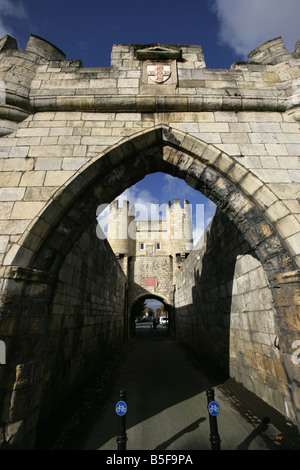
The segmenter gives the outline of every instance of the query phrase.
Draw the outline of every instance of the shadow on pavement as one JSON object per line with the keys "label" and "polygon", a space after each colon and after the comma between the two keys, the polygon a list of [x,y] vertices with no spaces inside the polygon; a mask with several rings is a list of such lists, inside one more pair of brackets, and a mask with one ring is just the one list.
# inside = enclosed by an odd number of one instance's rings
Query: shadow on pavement
{"label": "shadow on pavement", "polygon": [[177,440],[182,436],[186,434],[194,431],[198,429],[199,425],[207,419],[203,417],[198,419],[194,422],[176,434],[166,441],[157,446],[154,450],[164,450],[168,449],[169,445]]}
{"label": "shadow on pavement", "polygon": [[[165,326],[159,326],[159,333],[154,333],[149,323],[138,325],[135,337],[127,344],[122,346],[117,354],[111,360],[105,369],[101,368],[40,427],[36,449],[56,450],[101,449],[116,450],[117,420],[115,405],[119,400],[120,389],[127,389],[127,398],[128,412],[126,417],[127,429],[133,443],[137,442],[141,449],[153,449],[157,450],[176,449],[177,444],[183,446],[178,449],[210,449],[207,408],[204,402],[205,390],[217,385],[229,408],[241,414],[243,420],[248,422],[247,429],[241,435],[237,434],[232,450],[249,450],[259,438],[265,449],[299,449],[299,435],[293,426],[288,426],[284,418],[231,379],[209,375],[203,366],[203,362],[182,345],[169,337]],[[266,436],[274,423],[279,431],[277,441]],[[249,407],[256,411],[255,420],[249,422]]]}

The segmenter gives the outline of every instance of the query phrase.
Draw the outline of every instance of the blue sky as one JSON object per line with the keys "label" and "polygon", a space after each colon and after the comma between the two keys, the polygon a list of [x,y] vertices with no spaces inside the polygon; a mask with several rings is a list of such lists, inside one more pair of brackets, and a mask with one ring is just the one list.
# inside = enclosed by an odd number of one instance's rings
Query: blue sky
{"label": "blue sky", "polygon": [[[80,59],[86,67],[110,67],[110,55],[113,44],[144,44],[158,42],[168,44],[202,44],[207,68],[229,68],[236,61],[247,60],[247,56],[255,47],[272,38],[281,36],[290,52],[293,52],[296,41],[300,38],[300,0],[164,0],[159,2],[134,0],[84,0],[52,0],[48,2],[39,0],[0,0],[0,37],[8,33],[17,39],[19,49],[24,49],[30,34],[38,35],[53,43],[65,53],[67,59]],[[205,204],[204,218],[206,226],[214,213],[216,207],[209,201],[186,185],[184,181],[175,179],[168,175],[158,174],[148,176],[125,193],[132,202],[146,202],[161,204],[175,198],[188,199],[194,208],[196,204]]]}
{"label": "blue sky", "polygon": [[207,68],[229,68],[232,63],[245,58],[248,53],[263,42],[281,35],[289,50],[294,50],[294,46],[299,37],[300,0],[164,0],[160,2],[133,0],[80,0],[53,0],[49,1],[33,0],[0,0],[0,38],[5,34],[11,34],[17,39],[20,49],[24,48],[31,33],[45,38],[64,51],[68,59],[81,59],[86,67],[104,67],[110,65],[110,55],[113,44],[144,43],[159,42],[169,44],[201,44],[205,55]]}

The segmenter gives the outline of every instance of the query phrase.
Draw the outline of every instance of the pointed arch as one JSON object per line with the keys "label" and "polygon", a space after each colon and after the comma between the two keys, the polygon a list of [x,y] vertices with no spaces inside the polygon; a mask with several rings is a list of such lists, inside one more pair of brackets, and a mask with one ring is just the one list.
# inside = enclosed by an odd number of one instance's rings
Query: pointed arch
{"label": "pointed arch", "polygon": [[[84,165],[80,170],[55,193],[41,212],[32,222],[16,246],[12,247],[12,266],[35,267],[38,255],[42,251],[46,240],[50,239],[52,233],[60,234],[59,250],[65,254],[76,238],[93,219],[95,212],[94,207],[100,204],[109,203],[123,191],[141,179],[147,174],[159,171],[184,179],[190,186],[202,193],[218,205],[239,228],[251,246],[256,249],[262,262],[279,256],[278,263],[282,263],[279,258],[284,258],[284,264],[289,264],[289,270],[297,268],[293,247],[282,240],[284,235],[277,226],[276,212],[270,209],[276,205],[277,209],[281,207],[286,215],[291,212],[260,179],[230,156],[213,145],[205,142],[187,133],[173,129],[165,125],[160,125],[144,130],[124,139]],[[37,264],[36,269],[48,269]],[[79,225],[78,221],[78,209],[81,213]],[[280,272],[283,266],[278,266]]]}
{"label": "pointed arch", "polygon": [[[54,194],[45,207],[32,222],[17,245],[12,248],[10,265],[6,276],[11,282],[4,287],[4,295],[8,300],[7,307],[14,295],[17,301],[23,298],[25,291],[27,298],[26,308],[33,305],[32,298],[38,293],[34,309],[44,309],[39,332],[41,338],[51,313],[51,303],[58,281],[58,275],[63,264],[75,243],[92,224],[96,225],[96,207],[110,202],[126,189],[148,174],[160,171],[183,179],[192,187],[211,199],[233,221],[261,262],[268,277],[273,296],[281,338],[282,359],[289,389],[292,396],[296,415],[300,415],[296,397],[299,390],[299,371],[291,365],[292,341],[297,339],[292,328],[294,309],[297,304],[297,290],[299,286],[299,272],[293,247],[289,245],[277,224],[275,211],[270,210],[274,205],[282,208],[283,204],[278,198],[260,179],[230,156],[216,147],[188,134],[164,125],[160,125],[128,137],[90,161],[84,166]],[[19,321],[23,314],[23,305],[18,305],[19,317],[15,316],[13,328],[19,332]],[[36,364],[39,364],[41,344],[37,344]],[[21,363],[24,359],[21,352],[29,353],[24,346],[18,353]],[[285,213],[290,213],[288,208],[284,207]],[[31,368],[34,360],[28,362]]]}

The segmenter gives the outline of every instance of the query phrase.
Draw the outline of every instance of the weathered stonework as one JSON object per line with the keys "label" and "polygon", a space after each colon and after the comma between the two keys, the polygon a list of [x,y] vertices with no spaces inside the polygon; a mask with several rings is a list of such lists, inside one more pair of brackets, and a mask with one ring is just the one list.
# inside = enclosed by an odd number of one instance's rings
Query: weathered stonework
{"label": "weathered stonework", "polygon": [[290,419],[295,420],[293,406],[288,389],[287,375],[281,362],[280,341],[280,334],[276,316],[276,303],[272,297],[268,279],[261,263],[242,235],[227,217],[218,211],[213,220],[195,249],[191,253],[175,278],[176,333],[181,340],[187,342],[200,353],[204,361],[214,368],[218,368],[244,385]]}
{"label": "weathered stonework", "polygon": [[182,208],[179,199],[174,199],[172,207],[169,201],[165,206],[165,218],[160,220],[147,219],[151,215],[146,207],[136,207],[128,201],[123,201],[123,206],[119,207],[118,201],[114,201],[110,206],[108,221],[107,239],[120,263],[128,281],[128,306],[130,311],[139,298],[154,297],[158,298],[166,304],[166,308],[173,304],[173,294],[174,276],[181,266],[193,247],[193,238],[190,202],[184,200]]}
{"label": "weathered stonework", "polygon": [[[1,337],[7,344],[7,364],[0,366],[1,382],[1,423],[4,445],[20,448],[33,447],[36,424],[55,394],[65,393],[82,376],[83,368],[69,361],[73,349],[80,365],[101,354],[106,344],[113,346],[128,329],[128,306],[123,274],[109,247],[104,242],[98,243],[100,255],[90,248],[90,242],[99,241],[95,233],[97,206],[112,201],[122,192],[147,174],[160,171],[182,178],[191,186],[213,200],[234,225],[247,249],[241,259],[228,252],[232,259],[231,298],[231,315],[225,314],[227,333],[230,320],[232,344],[230,367],[231,374],[300,425],[299,364],[294,362],[295,342],[299,340],[299,275],[300,253],[299,197],[300,113],[299,105],[300,63],[298,42],[294,53],[288,53],[280,37],[259,46],[249,56],[249,62],[236,63],[228,70],[206,69],[201,46],[177,45],[114,45],[111,57],[111,67],[86,69],[79,60],[65,60],[65,54],[42,38],[31,36],[24,51],[19,51],[13,38],[5,37],[0,42],[0,78],[5,84],[5,97],[0,104],[1,133],[0,144],[0,185]],[[252,271],[257,273],[266,308],[262,317],[251,289],[244,292],[245,279],[253,282]],[[165,82],[156,83],[146,74],[149,66],[166,65],[171,74]],[[112,285],[106,282],[103,293],[93,278],[95,272],[103,276],[102,259],[107,259],[108,279],[114,279]],[[48,376],[53,378],[54,370],[61,378],[63,366],[67,371],[67,379],[62,385],[51,381],[46,385],[43,377],[49,365]],[[174,320],[190,306],[191,298],[178,297]],[[188,319],[189,331],[194,331],[203,320],[192,313]],[[88,293],[80,284],[82,268],[91,282]],[[59,342],[66,338],[68,346],[62,366]],[[210,338],[215,327],[206,322],[206,336]],[[117,316],[108,319],[104,311],[113,308]],[[274,350],[274,334],[280,345],[280,350]],[[185,283],[193,282],[192,274]],[[84,315],[78,313],[82,306]]]}

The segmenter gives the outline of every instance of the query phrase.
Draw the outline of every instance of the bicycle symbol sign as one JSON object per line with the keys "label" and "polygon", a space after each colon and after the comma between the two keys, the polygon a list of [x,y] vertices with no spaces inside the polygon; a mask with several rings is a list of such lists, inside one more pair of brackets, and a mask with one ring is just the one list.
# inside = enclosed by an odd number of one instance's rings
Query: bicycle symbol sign
{"label": "bicycle symbol sign", "polygon": [[208,408],[209,413],[213,416],[219,415],[218,414],[220,410],[220,408],[217,402],[213,401],[209,403]]}
{"label": "bicycle symbol sign", "polygon": [[126,414],[127,410],[127,404],[123,401],[119,401],[116,406],[115,408],[116,412],[119,416],[122,416]]}

